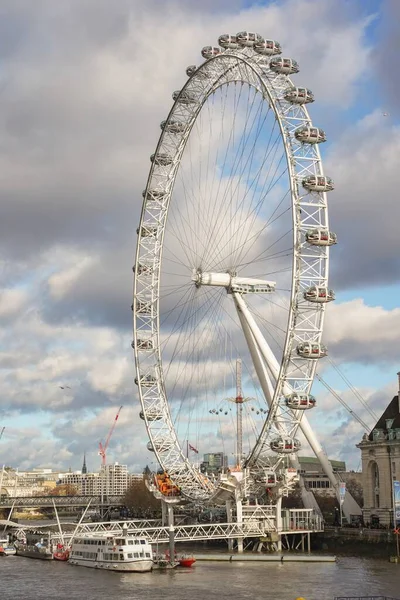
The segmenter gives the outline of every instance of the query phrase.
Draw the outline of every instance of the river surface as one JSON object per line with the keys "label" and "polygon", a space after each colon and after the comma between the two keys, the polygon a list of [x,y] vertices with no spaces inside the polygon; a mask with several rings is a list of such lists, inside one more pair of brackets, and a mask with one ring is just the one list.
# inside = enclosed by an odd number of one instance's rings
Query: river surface
{"label": "river surface", "polygon": [[300,596],[308,600],[332,600],[336,596],[365,596],[382,595],[400,599],[400,564],[389,563],[387,559],[378,559],[347,557],[339,557],[336,563],[233,563],[197,562],[192,569],[177,569],[164,572],[118,574],[52,561],[44,561],[14,556],[0,558],[0,600],[33,600],[180,600],[242,600],[249,599],[294,600]]}

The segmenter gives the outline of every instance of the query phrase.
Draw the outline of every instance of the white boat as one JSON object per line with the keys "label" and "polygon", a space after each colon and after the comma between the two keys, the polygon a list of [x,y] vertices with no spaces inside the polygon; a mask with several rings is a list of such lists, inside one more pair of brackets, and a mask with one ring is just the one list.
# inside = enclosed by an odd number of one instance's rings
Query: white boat
{"label": "white boat", "polygon": [[68,562],[73,565],[89,567],[113,571],[134,572],[147,572],[152,570],[153,564],[153,557],[151,545],[148,540],[140,536],[129,535],[126,531],[117,535],[103,534],[78,534],[72,543]]}
{"label": "white boat", "polygon": [[0,556],[5,556],[14,555],[16,554],[16,550],[14,545],[9,542],[9,538],[8,536],[4,538],[0,538]]}

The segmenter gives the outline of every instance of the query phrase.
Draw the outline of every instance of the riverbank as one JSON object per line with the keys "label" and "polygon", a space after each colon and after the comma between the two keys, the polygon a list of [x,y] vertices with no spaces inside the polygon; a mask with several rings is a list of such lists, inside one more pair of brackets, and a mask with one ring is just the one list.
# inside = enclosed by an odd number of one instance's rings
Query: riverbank
{"label": "riverbank", "polygon": [[396,543],[396,537],[392,530],[377,530],[365,528],[354,529],[348,528],[328,528],[323,532],[312,535],[312,547],[313,551],[320,551],[346,555],[389,557],[397,554]]}

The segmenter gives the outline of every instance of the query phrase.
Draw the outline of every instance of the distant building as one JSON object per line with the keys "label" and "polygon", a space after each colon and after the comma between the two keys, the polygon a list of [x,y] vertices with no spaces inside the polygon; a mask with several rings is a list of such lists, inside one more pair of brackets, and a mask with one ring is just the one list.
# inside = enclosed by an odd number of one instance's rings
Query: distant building
{"label": "distant building", "polygon": [[206,453],[203,457],[203,461],[200,465],[201,471],[210,474],[216,474],[220,473],[228,468],[228,457],[222,452],[215,453]]}
{"label": "distant building", "polygon": [[400,479],[400,373],[398,373],[399,391],[393,398],[369,435],[365,434],[362,440],[357,446],[361,451],[364,497],[363,519],[365,523],[369,523],[373,526],[380,525],[389,526],[393,525],[393,481]]}
{"label": "distant building", "polygon": [[[298,456],[300,467],[300,472],[307,487],[312,491],[318,493],[323,493],[330,496],[335,496],[336,492],[327,476],[323,470],[320,461],[315,457]],[[342,478],[345,479],[346,473],[346,466],[345,462],[341,461],[330,460],[333,471],[342,474]]]}

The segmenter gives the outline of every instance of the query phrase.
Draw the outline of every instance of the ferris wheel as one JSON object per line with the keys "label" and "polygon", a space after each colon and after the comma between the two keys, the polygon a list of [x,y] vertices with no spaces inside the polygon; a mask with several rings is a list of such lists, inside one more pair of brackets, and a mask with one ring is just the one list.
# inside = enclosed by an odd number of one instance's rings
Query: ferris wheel
{"label": "ferris wheel", "polygon": [[[305,87],[297,87],[288,76],[300,71],[295,59],[281,57],[281,44],[255,33],[241,32],[236,35],[220,35],[218,47],[208,46],[202,49],[203,64],[187,68],[188,81],[172,95],[173,104],[166,119],[161,122],[161,134],[153,156],[142,205],[134,269],[133,316],[133,345],[141,410],[149,438],[148,449],[154,453],[159,463],[188,499],[210,499],[218,487],[217,479],[204,473],[188,451],[207,453],[235,436],[227,421],[215,435],[214,406],[232,393],[236,356],[242,360],[244,383],[264,411],[248,406],[249,420],[245,428],[246,450],[237,468],[261,469],[268,465],[271,452],[280,460],[286,456],[295,466],[300,443],[296,436],[299,426],[316,454],[324,461],[322,450],[304,414],[317,405],[311,391],[317,362],[328,353],[322,339],[324,308],[335,296],[328,286],[329,247],[337,242],[336,235],[329,230],[326,193],[334,189],[332,179],[324,174],[318,145],[326,140],[324,131],[312,123],[306,105],[314,101],[313,93]],[[258,413],[263,417],[256,422],[249,419]]]}

